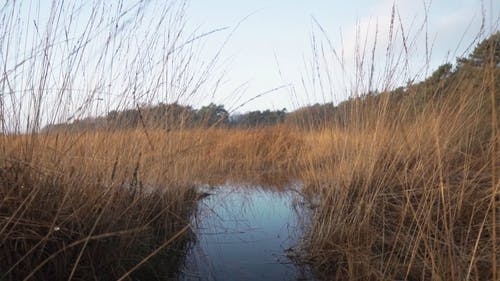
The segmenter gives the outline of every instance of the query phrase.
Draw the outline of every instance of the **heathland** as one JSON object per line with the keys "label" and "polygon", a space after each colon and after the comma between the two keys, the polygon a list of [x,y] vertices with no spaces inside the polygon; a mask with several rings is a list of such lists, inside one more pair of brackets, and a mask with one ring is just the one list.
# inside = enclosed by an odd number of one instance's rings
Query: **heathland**
{"label": "heathland", "polygon": [[[308,228],[300,245],[300,261],[312,264],[320,277],[329,280],[498,280],[500,246],[498,242],[499,182],[500,165],[498,113],[500,109],[500,33],[496,32],[481,42],[467,56],[441,66],[427,78],[395,89],[360,93],[339,104],[315,104],[292,111],[256,111],[233,116],[221,105],[212,104],[198,109],[177,103],[140,104],[132,108],[113,110],[104,115],[28,127],[26,131],[6,130],[0,135],[0,280],[66,280],[163,279],[174,278],[192,238],[190,220],[200,196],[194,187],[200,184],[219,184],[229,181],[281,186],[294,179],[304,183],[303,196],[317,200]],[[7,93],[17,71],[2,73],[3,92]],[[8,126],[9,107],[2,102],[2,128]],[[36,105],[29,116],[38,119]]]}

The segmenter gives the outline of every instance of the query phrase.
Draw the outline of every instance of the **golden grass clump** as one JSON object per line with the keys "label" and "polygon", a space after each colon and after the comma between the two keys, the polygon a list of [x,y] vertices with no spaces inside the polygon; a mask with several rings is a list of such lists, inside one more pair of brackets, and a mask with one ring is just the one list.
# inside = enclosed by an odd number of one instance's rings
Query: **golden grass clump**
{"label": "golden grass clump", "polygon": [[[351,127],[325,129],[308,138],[312,148],[303,157],[309,164],[303,175],[306,185],[318,195],[319,203],[306,239],[305,247],[312,262],[331,280],[495,280],[498,267],[497,258],[500,252],[496,235],[498,231],[498,215],[499,181],[495,176],[500,168],[498,149],[498,118],[489,114],[496,111],[495,101],[499,96],[490,82],[484,79],[491,71],[485,70],[479,88],[469,79],[460,80],[444,90],[445,96],[428,103],[417,114],[405,115],[410,109],[397,102],[398,119],[390,117],[393,112],[386,98],[381,98],[369,107],[353,109],[357,123]],[[374,112],[388,112],[364,121],[359,115],[372,116]]]}
{"label": "golden grass clump", "polygon": [[[133,278],[157,278],[156,274],[161,274],[165,277],[174,275],[182,261],[182,255],[176,252],[188,247],[190,236],[186,233],[196,194],[189,188],[142,190],[140,184],[131,180],[128,185],[107,183],[97,179],[88,179],[87,175],[74,168],[71,173],[51,172],[34,167],[27,163],[10,159],[3,162],[0,171],[0,252],[2,259],[0,270],[4,280],[61,280],[74,279],[89,280],[116,279],[131,273]],[[184,237],[166,245],[172,248],[164,248],[158,265],[154,263],[133,272],[127,272],[134,266],[180,231]]]}
{"label": "golden grass clump", "polygon": [[301,141],[297,135],[286,128],[250,130],[198,129],[179,131],[152,130],[147,132],[141,129],[112,132],[101,131],[76,133],[41,134],[34,136],[4,136],[0,183],[0,228],[2,265],[1,270],[7,281],[26,278],[64,280],[71,276],[80,279],[115,279],[120,277],[163,243],[181,231],[186,233],[158,257],[162,270],[158,271],[149,262],[133,274],[139,278],[153,274],[162,274],[163,278],[172,277],[180,267],[190,239],[188,226],[195,207],[197,195],[193,188],[198,183],[222,184],[227,180],[273,184],[284,179],[278,175],[292,176]]}

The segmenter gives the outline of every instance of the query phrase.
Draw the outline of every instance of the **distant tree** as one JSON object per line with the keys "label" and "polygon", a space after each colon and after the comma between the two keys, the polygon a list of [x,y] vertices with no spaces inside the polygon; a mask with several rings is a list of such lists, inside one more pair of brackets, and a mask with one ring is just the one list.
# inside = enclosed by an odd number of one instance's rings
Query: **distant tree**
{"label": "distant tree", "polygon": [[452,73],[453,65],[450,63],[446,63],[438,67],[427,80],[431,83],[439,82],[441,80],[449,77]]}
{"label": "distant tree", "polygon": [[223,105],[217,105],[211,102],[208,106],[204,106],[197,111],[195,119],[197,123],[202,126],[207,126],[207,127],[224,125],[227,124],[229,114]]}
{"label": "distant tree", "polygon": [[260,127],[276,125],[284,122],[287,114],[286,107],[281,110],[277,110],[273,111],[269,110],[261,111],[260,110],[247,112],[242,114],[234,115],[229,121],[229,125],[232,127],[246,127],[244,128]]}
{"label": "distant tree", "polygon": [[466,58],[458,58],[457,61],[459,67],[466,66],[482,66],[486,63],[489,63],[491,58],[496,67],[500,67],[500,30],[494,34],[480,42],[476,47],[472,53]]}

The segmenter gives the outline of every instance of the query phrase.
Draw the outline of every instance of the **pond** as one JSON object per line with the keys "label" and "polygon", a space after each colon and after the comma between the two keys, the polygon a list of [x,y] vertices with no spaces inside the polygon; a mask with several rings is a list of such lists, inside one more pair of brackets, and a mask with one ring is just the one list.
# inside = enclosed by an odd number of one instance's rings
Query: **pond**
{"label": "pond", "polygon": [[315,280],[306,266],[300,266],[292,261],[287,255],[298,244],[303,230],[304,222],[303,208],[299,207],[301,198],[295,188],[287,188],[280,190],[258,186],[246,186],[228,184],[204,190],[209,195],[200,201],[198,212],[194,222],[196,229],[196,242],[187,255],[185,267],[182,271],[180,280],[221,280]]}

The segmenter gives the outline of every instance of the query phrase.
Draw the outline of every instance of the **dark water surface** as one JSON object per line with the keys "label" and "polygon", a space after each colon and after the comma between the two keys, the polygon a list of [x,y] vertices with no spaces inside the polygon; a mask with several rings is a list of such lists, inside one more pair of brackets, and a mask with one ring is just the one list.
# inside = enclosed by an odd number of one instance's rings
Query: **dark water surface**
{"label": "dark water surface", "polygon": [[208,190],[209,195],[200,202],[198,213],[194,223],[197,227],[197,241],[188,254],[185,267],[180,280],[260,280],[314,280],[306,266],[299,266],[292,262],[286,255],[292,247],[296,246],[302,233],[303,225],[301,212],[297,205],[299,198],[298,193],[291,190],[279,191],[267,188],[251,186],[238,186],[227,184],[227,185]]}

